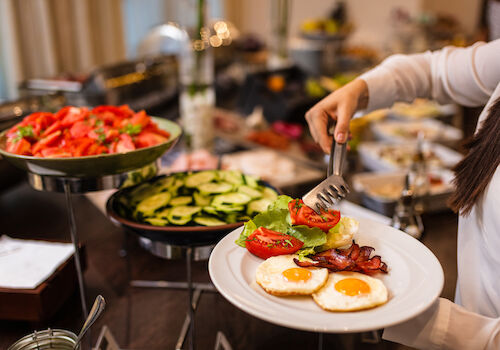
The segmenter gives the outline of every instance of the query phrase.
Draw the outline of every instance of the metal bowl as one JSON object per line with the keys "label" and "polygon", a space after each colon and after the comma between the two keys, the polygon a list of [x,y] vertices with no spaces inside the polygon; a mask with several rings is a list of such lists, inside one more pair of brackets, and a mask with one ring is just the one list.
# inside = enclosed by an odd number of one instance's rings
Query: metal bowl
{"label": "metal bowl", "polygon": [[[107,215],[113,223],[152,241],[156,241],[176,246],[205,246],[217,243],[221,239],[230,232],[244,224],[244,222],[238,222],[229,224],[214,226],[154,226],[134,221],[124,217],[119,214],[119,198],[135,188],[136,186],[123,189],[116,192],[108,199],[106,206]],[[153,182],[166,175],[163,175],[152,178],[146,182]],[[280,194],[281,192],[269,184],[264,182],[265,185],[271,188]]]}
{"label": "metal bowl", "polygon": [[40,175],[68,177],[88,177],[117,174],[140,168],[153,162],[168,150],[174,146],[181,134],[181,130],[180,126],[173,122],[168,120],[156,117],[151,117],[161,129],[170,133],[170,137],[168,141],[154,146],[143,148],[128,152],[78,157],[64,158],[48,158],[18,155],[6,151],[6,135],[8,130],[4,130],[0,135],[0,155],[17,167],[32,173]]}
{"label": "metal bowl", "polygon": [[58,329],[48,329],[46,330],[32,333],[20,339],[9,347],[8,350],[43,350],[47,349],[58,350],[64,350],[81,349],[79,344],[75,349],[74,347],[77,341],[77,336],[70,331]]}

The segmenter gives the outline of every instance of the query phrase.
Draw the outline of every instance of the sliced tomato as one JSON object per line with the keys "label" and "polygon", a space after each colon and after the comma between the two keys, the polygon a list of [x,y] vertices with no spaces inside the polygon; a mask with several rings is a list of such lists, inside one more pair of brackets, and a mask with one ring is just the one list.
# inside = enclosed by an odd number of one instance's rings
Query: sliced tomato
{"label": "sliced tomato", "polygon": [[147,132],[152,132],[156,134],[158,134],[168,139],[169,137],[170,139],[170,133],[166,131],[161,129],[154,123],[149,123],[146,127],[142,129],[142,131]]}
{"label": "sliced tomato", "polygon": [[327,210],[329,211],[322,210],[320,214],[316,213],[313,209],[309,207],[301,200],[296,199],[291,201],[288,205],[293,225],[305,225],[311,227],[317,227],[326,232],[337,224],[340,219],[340,212],[335,210]]}
{"label": "sliced tomato", "polygon": [[70,130],[71,136],[75,139],[86,137],[92,129],[92,127],[85,121],[77,121],[71,126]]}
{"label": "sliced tomato", "polygon": [[50,134],[58,130],[62,129],[62,125],[60,120],[57,120],[48,127],[46,128],[42,134],[42,136],[45,136]]}
{"label": "sliced tomato", "polygon": [[130,112],[126,109],[121,107],[107,105],[104,105],[93,108],[90,113],[95,115],[110,114],[115,117],[122,118],[126,118],[130,116]]}
{"label": "sliced tomato", "polygon": [[303,246],[303,242],[292,236],[271,230],[263,227],[259,227],[248,237],[245,243],[247,250],[253,254],[263,259],[266,259],[272,256],[291,254],[295,253]]}
{"label": "sliced tomato", "polygon": [[129,121],[130,124],[135,125],[140,125],[142,129],[143,128],[146,127],[150,122],[151,120],[144,110],[142,110],[134,114],[134,115]]}
{"label": "sliced tomato", "polygon": [[117,153],[121,153],[133,150],[137,149],[136,148],[130,135],[126,134],[121,134],[119,138],[119,140],[116,146],[116,151]]}
{"label": "sliced tomato", "polygon": [[43,157],[50,158],[55,158],[72,157],[72,153],[66,149],[65,148],[55,147],[49,147],[42,149],[40,153]]}
{"label": "sliced tomato", "polygon": [[73,153],[75,157],[83,156],[87,156],[87,151],[89,148],[95,141],[91,139],[88,137],[83,137],[72,141],[72,145]]}
{"label": "sliced tomato", "polygon": [[57,144],[62,133],[61,130],[58,130],[49,135],[48,135],[39,141],[34,144],[32,150],[33,153],[36,153],[40,151],[45,148],[50,147],[56,144]]}
{"label": "sliced tomato", "polygon": [[159,135],[155,133],[147,132],[143,132],[141,133],[135,137],[135,143],[137,147],[137,148],[148,147],[156,145],[164,142],[168,140],[168,139],[163,136]]}
{"label": "sliced tomato", "polygon": [[84,108],[71,107],[63,118],[61,122],[63,126],[68,126],[72,125],[78,121],[85,119],[88,115],[88,109]]}
{"label": "sliced tomato", "polygon": [[7,141],[7,145],[6,150],[9,152],[21,155],[31,155],[31,144],[26,139],[22,138],[16,142],[11,141]]}

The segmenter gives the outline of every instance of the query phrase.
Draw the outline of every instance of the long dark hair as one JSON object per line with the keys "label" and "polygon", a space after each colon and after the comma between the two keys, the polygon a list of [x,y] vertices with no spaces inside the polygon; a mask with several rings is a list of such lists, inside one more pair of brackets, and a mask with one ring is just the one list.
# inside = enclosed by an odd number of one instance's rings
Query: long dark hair
{"label": "long dark hair", "polygon": [[455,177],[453,181],[455,190],[448,202],[453,211],[458,212],[460,211],[462,215],[468,215],[473,207],[481,197],[500,163],[500,98],[498,98],[491,107],[488,112],[488,116],[481,124],[479,129],[471,139],[464,146],[468,152],[462,160],[454,167]]}

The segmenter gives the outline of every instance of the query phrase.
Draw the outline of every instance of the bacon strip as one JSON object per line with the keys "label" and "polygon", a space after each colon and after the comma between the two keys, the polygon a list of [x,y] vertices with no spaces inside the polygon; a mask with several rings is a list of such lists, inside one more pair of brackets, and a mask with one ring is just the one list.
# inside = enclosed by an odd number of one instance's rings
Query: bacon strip
{"label": "bacon strip", "polygon": [[310,256],[313,261],[300,261],[294,258],[294,262],[299,266],[304,267],[320,267],[327,268],[333,272],[344,271],[352,271],[364,273],[370,275],[379,272],[387,273],[388,269],[387,264],[382,261],[380,256],[377,255],[370,258],[370,256],[375,249],[373,247],[365,246],[361,247],[353,241],[351,247],[344,249],[332,249]]}

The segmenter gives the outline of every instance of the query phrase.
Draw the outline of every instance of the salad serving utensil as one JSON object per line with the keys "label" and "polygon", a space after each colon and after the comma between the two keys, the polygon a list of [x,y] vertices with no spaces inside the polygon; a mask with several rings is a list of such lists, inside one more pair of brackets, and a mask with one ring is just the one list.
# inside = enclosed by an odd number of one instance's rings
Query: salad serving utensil
{"label": "salad serving utensil", "polygon": [[333,138],[330,154],[329,163],[327,171],[327,178],[302,197],[305,204],[319,213],[323,210],[327,210],[347,195],[350,191],[350,190],[342,175],[343,166],[346,156],[346,142],[342,144],[338,143]]}
{"label": "salad serving utensil", "polygon": [[84,336],[90,328],[99,317],[103,311],[106,305],[105,300],[100,294],[96,298],[91,310],[79,334],[76,342],[73,349],[77,349],[80,343]]}

